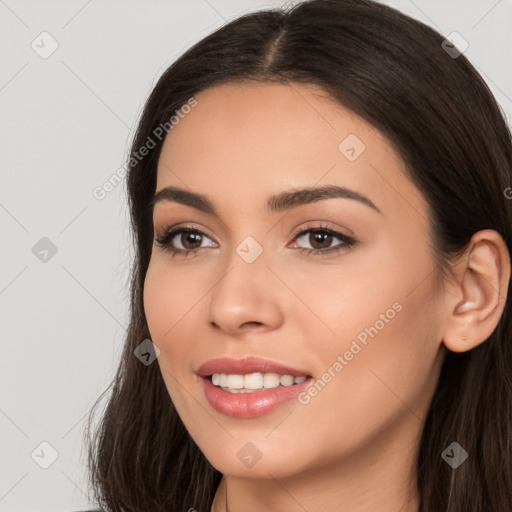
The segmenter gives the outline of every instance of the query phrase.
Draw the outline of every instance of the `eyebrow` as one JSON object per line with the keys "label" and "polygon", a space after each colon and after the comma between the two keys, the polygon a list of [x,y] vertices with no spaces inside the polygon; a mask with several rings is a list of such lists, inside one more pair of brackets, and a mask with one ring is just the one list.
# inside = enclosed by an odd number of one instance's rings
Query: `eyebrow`
{"label": "eyebrow", "polygon": [[[285,191],[268,197],[265,206],[265,211],[271,214],[280,212],[330,198],[343,198],[357,201],[369,207],[382,214],[382,212],[370,199],[359,193],[349,189],[333,185],[329,185],[321,187],[307,188]],[[150,208],[153,210],[156,204],[164,202],[173,202],[188,206],[210,215],[219,216],[214,204],[204,195],[197,193],[188,191],[177,187],[169,186],[157,192],[150,203]]]}

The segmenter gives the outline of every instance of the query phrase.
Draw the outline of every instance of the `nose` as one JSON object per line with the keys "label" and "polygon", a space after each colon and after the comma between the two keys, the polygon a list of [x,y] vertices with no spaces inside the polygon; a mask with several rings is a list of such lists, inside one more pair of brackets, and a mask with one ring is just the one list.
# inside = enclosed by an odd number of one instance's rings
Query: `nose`
{"label": "nose", "polygon": [[239,258],[239,262],[234,258],[230,260],[231,266],[217,282],[209,296],[208,322],[214,329],[221,330],[227,335],[236,336],[253,330],[264,331],[276,329],[283,323],[282,301],[283,297],[279,281],[265,263],[264,259],[260,258],[252,263],[248,263]]}

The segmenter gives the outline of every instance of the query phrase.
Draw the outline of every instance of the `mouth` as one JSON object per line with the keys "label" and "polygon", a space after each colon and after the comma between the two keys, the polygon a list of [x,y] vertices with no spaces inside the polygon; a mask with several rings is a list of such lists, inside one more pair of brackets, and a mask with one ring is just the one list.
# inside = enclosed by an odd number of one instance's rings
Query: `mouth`
{"label": "mouth", "polygon": [[203,364],[197,372],[201,379],[205,396],[213,409],[225,415],[246,418],[256,417],[270,412],[289,402],[303,392],[313,379],[312,375],[304,370],[293,368],[277,362],[254,357],[239,359],[223,358],[211,360]]}

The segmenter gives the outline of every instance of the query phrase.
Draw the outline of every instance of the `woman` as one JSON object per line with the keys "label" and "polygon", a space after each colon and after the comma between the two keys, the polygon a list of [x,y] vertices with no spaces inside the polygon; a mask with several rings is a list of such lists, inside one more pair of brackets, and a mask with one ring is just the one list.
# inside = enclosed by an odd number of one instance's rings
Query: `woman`
{"label": "woman", "polygon": [[136,251],[133,269],[131,321],[125,347],[105,413],[90,445],[90,473],[96,499],[108,510],[143,511],[369,511],[435,512],[504,511],[512,510],[512,362],[510,284],[512,149],[510,133],[492,93],[465,57],[435,31],[389,7],[367,0],[311,0],[288,9],[251,13],[227,24],[192,47],[162,75],[146,103],[129,156],[128,193]]}

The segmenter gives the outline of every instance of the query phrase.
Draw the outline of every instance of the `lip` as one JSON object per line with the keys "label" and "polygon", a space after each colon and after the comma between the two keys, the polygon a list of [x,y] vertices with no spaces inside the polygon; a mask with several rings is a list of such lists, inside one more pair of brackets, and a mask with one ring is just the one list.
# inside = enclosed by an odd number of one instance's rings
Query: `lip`
{"label": "lip", "polygon": [[[311,382],[312,378],[307,371],[292,368],[277,362],[253,357],[248,357],[240,360],[225,358],[215,359],[208,361],[201,366],[198,371],[206,398],[212,407],[217,411],[228,416],[243,418],[257,417],[271,412],[287,403],[301,393]],[[213,385],[209,376],[215,373],[237,374],[242,375],[255,372],[268,373],[275,373],[297,377],[304,375],[308,377],[304,382],[290,386],[281,386],[248,393],[231,393]]]}
{"label": "lip", "polygon": [[242,359],[222,358],[212,359],[201,365],[197,372],[202,377],[207,377],[215,373],[235,374],[242,375],[258,372],[265,373],[277,373],[281,375],[291,375],[295,377],[299,377],[304,375],[308,376],[310,374],[306,370],[295,369],[277,362],[252,356],[249,356]]}
{"label": "lip", "polygon": [[215,410],[228,416],[232,416],[242,418],[250,418],[260,416],[271,412],[298,396],[309,385],[312,378],[308,377],[304,382],[290,386],[281,386],[260,391],[256,391],[248,393],[231,393],[227,391],[223,391],[220,387],[214,386],[208,377],[201,377],[204,392],[207,399],[210,404]]}

